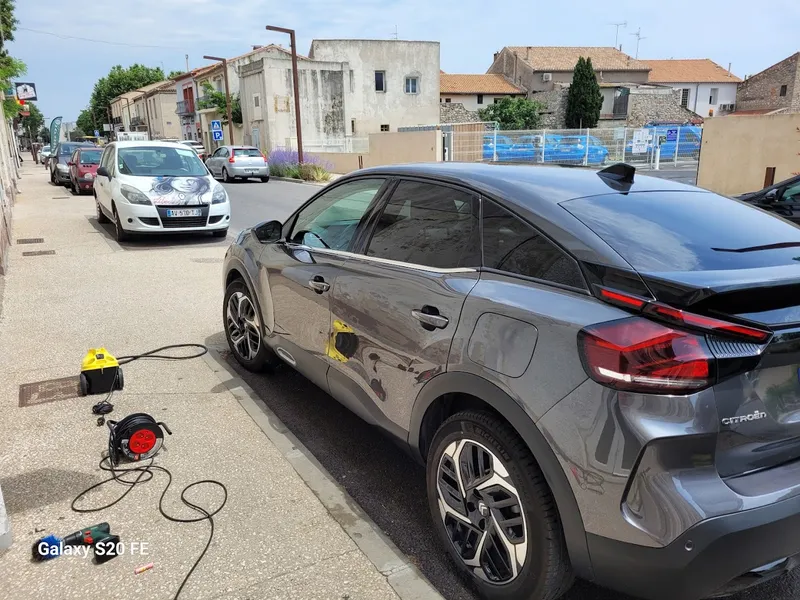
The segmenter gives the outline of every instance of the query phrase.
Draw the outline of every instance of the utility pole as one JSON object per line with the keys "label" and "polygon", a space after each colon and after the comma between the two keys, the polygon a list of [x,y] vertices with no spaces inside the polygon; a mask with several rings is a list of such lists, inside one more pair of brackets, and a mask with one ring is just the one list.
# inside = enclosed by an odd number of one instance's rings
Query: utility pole
{"label": "utility pole", "polygon": [[615,26],[615,43],[613,47],[618,48],[619,44],[618,43],[618,38],[619,28],[621,27],[626,28],[627,26],[627,21],[619,23],[612,23],[613,26]]}
{"label": "utility pole", "polygon": [[635,58],[638,59],[639,45],[639,44],[642,39],[646,39],[646,37],[642,36],[641,33],[641,28],[640,28],[634,33],[629,35],[631,35],[637,38],[636,51]]}
{"label": "utility pole", "polygon": [[187,73],[190,71],[189,66],[189,55],[187,54],[185,54],[186,67],[186,71]]}
{"label": "utility pole", "polygon": [[232,117],[232,100],[230,92],[227,60],[226,58],[222,58],[210,56],[204,56],[203,59],[216,61],[222,63],[224,74],[224,80],[226,99],[226,108],[230,139],[230,144],[235,145],[234,136],[234,131]]}
{"label": "utility pole", "polygon": [[297,138],[298,146],[298,160],[299,164],[303,164],[303,154],[301,124],[299,91],[297,57],[295,31],[291,29],[267,25],[266,29],[272,31],[287,33],[290,37],[292,64],[294,101],[295,109]]}
{"label": "utility pole", "polygon": [[108,106],[107,107],[107,111],[108,123],[111,129],[110,129],[109,133],[109,137],[112,141],[116,138],[114,126],[112,118],[110,105]]}

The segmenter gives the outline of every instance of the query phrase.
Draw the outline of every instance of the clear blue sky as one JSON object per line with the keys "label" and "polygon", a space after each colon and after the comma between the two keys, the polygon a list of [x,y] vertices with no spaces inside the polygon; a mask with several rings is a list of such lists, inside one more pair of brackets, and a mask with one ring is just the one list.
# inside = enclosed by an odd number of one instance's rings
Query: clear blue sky
{"label": "clear blue sky", "polygon": [[[93,84],[115,64],[128,65],[137,62],[152,66],[163,66],[165,72],[185,68],[185,53],[192,68],[205,64],[202,55],[235,56],[251,49],[251,45],[275,42],[288,46],[288,37],[264,30],[267,23],[297,29],[299,52],[306,53],[313,38],[355,38],[390,39],[396,30],[400,39],[440,41],[442,70],[453,73],[483,73],[490,66],[493,53],[507,45],[613,46],[615,37],[614,23],[628,21],[618,34],[624,52],[635,55],[636,39],[631,34],[641,27],[640,58],[710,58],[741,77],[759,71],[800,50],[800,2],[796,0],[772,0],[762,8],[738,0],[712,5],[690,0],[651,3],[640,0],[601,2],[594,0],[546,3],[517,0],[294,0],[290,3],[262,0],[138,0],[134,2],[99,0],[89,3],[58,0],[18,1],[16,13],[20,23],[9,52],[28,64],[27,80],[37,83],[39,105],[48,120],[58,115],[71,122],[88,103]],[[105,44],[34,33],[23,28],[126,44],[169,48],[152,48]]]}

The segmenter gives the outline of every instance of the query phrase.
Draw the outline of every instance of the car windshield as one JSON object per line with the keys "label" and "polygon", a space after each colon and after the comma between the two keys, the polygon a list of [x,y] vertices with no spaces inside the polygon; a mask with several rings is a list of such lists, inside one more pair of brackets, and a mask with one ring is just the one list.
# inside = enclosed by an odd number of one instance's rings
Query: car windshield
{"label": "car windshield", "polygon": [[93,165],[94,164],[99,164],[102,152],[99,150],[88,150],[80,152],[80,163]]}
{"label": "car windshield", "polygon": [[118,166],[121,174],[127,175],[151,177],[156,176],[190,177],[201,177],[208,174],[207,170],[194,151],[188,148],[161,147],[155,146],[141,146],[135,147],[120,148],[118,152]]}
{"label": "car windshield", "polygon": [[240,149],[234,149],[234,156],[260,157],[262,156],[261,152],[257,149],[253,148],[244,148]]}
{"label": "car windshield", "polygon": [[59,155],[62,156],[71,155],[72,153],[77,147],[76,145],[68,144],[62,144],[59,148]]}

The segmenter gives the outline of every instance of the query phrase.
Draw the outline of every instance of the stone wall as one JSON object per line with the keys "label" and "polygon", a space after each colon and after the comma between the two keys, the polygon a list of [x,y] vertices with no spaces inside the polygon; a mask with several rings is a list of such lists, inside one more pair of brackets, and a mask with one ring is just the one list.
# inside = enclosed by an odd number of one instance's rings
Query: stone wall
{"label": "stone wall", "polygon": [[440,110],[440,123],[446,124],[457,123],[464,123],[477,122],[481,120],[477,111],[471,111],[465,108],[462,103],[447,103],[443,102],[439,104]]}
{"label": "stone wall", "polygon": [[[11,243],[12,235],[11,231],[12,215],[12,208],[15,202],[18,191],[17,181],[19,177],[19,164],[15,155],[14,146],[16,142],[10,130],[8,122],[4,119],[0,126],[0,276],[5,275],[8,257],[8,249]],[[5,96],[0,92],[0,102]],[[0,534],[2,534],[2,523],[0,523]]]}
{"label": "stone wall", "polygon": [[630,92],[629,103],[629,111],[627,125],[631,127],[640,127],[651,121],[671,121],[684,122],[698,117],[697,113],[680,106],[680,90],[660,88],[656,89],[632,88]]}
{"label": "stone wall", "polygon": [[565,127],[565,118],[567,103],[568,87],[558,87],[553,90],[535,93],[530,96],[532,100],[542,103],[546,108],[542,115],[540,127],[548,129],[561,129]]}
{"label": "stone wall", "polygon": [[[787,108],[792,111],[800,111],[800,51],[784,60],[753,76],[748,78],[740,84],[737,91],[736,106],[736,111],[753,110],[775,110],[783,108]],[[780,89],[785,84],[787,88],[785,96],[780,96]]]}

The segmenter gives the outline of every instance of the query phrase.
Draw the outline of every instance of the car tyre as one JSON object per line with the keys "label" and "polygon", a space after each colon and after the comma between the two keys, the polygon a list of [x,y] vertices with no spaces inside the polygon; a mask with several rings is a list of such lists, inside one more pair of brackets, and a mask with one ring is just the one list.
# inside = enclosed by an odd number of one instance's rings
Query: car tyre
{"label": "car tyre", "polygon": [[225,229],[212,231],[212,233],[213,237],[224,238],[227,236],[228,230],[226,227]]}
{"label": "car tyre", "polygon": [[223,305],[223,320],[226,338],[232,353],[238,362],[247,370],[257,372],[273,370],[281,361],[271,348],[264,343],[263,329],[261,325],[261,316],[249,290],[243,279],[235,279],[226,288]]}
{"label": "car tyre", "polygon": [[115,238],[117,242],[125,242],[131,240],[132,236],[129,232],[126,231],[122,225],[120,216],[114,206],[113,211],[115,234]]}
{"label": "car tyre", "polygon": [[81,191],[79,186],[76,181],[72,180],[70,180],[69,186],[73,195],[81,195]]}
{"label": "car tyre", "polygon": [[[444,422],[435,435],[430,446],[427,463],[427,487],[430,511],[439,537],[462,575],[479,590],[481,597],[491,600],[555,600],[567,592],[574,580],[558,511],[551,492],[539,467],[529,449],[509,424],[491,413],[471,410],[455,414]],[[460,469],[465,451],[469,455],[469,463],[481,471]]]}
{"label": "car tyre", "polygon": [[105,213],[104,213],[98,200],[96,198],[96,203],[97,219],[98,223],[104,224],[109,222],[109,220]]}
{"label": "car tyre", "polygon": [[266,183],[269,182],[269,176],[265,176],[267,177],[261,177],[260,180],[262,183]]}
{"label": "car tyre", "polygon": [[222,178],[224,183],[230,183],[234,181],[234,179],[230,177],[230,176],[226,168],[223,167],[222,172]]}

